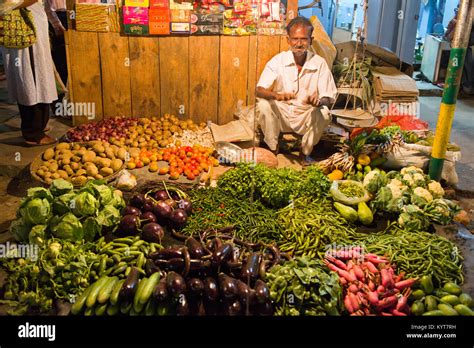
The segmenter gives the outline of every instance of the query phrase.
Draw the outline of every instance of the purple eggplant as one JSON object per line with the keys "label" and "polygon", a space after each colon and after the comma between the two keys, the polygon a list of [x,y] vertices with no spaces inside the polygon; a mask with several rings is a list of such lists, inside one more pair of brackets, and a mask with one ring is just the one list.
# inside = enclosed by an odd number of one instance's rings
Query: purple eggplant
{"label": "purple eggplant", "polygon": [[219,297],[219,291],[217,283],[215,279],[211,277],[207,277],[204,281],[204,298],[210,301],[217,301]]}
{"label": "purple eggplant", "polygon": [[188,216],[184,210],[179,208],[175,210],[174,209],[169,218],[170,221],[172,226],[177,229],[184,227],[184,226],[187,222]]}
{"label": "purple eggplant", "polygon": [[144,195],[139,193],[135,193],[130,200],[129,204],[134,207],[139,208],[137,209],[142,209],[145,199]]}
{"label": "purple eggplant", "polygon": [[211,301],[204,298],[203,302],[205,310],[206,315],[209,316],[216,316],[220,314],[219,311],[219,304],[215,301]]}
{"label": "purple eggplant", "polygon": [[236,300],[227,301],[227,300],[223,302],[223,314],[226,315],[231,316],[235,316],[242,315],[242,306],[238,299],[234,299]]}
{"label": "purple eggplant", "polygon": [[134,266],[131,270],[122,286],[122,287],[119,293],[119,297],[121,300],[132,299],[137,289],[139,281],[139,271]]}
{"label": "purple eggplant", "polygon": [[192,213],[192,202],[186,199],[181,199],[178,203],[178,207],[182,209],[189,215],[193,214]]}
{"label": "purple eggplant", "polygon": [[245,281],[251,280],[252,281],[256,280],[258,276],[259,272],[260,259],[261,255],[258,253],[251,253],[247,258],[246,262],[242,268],[241,275],[241,279]]}
{"label": "purple eggplant", "polygon": [[122,210],[122,214],[123,216],[128,215],[135,215],[140,216],[142,213],[140,209],[133,206],[128,205]]}
{"label": "purple eggplant", "polygon": [[218,277],[219,283],[219,290],[222,297],[227,300],[231,300],[235,299],[238,295],[238,290],[237,286],[236,281],[234,278],[230,277],[223,273],[220,273]]}
{"label": "purple eggplant", "polygon": [[139,233],[138,229],[140,225],[140,220],[139,216],[135,215],[132,215],[128,214],[130,215],[125,215],[121,220],[118,227],[118,232],[117,232],[120,236],[124,236],[135,235]]}
{"label": "purple eggplant", "polygon": [[141,214],[140,217],[141,220],[146,220],[143,222],[150,223],[157,223],[157,219],[155,215],[150,211],[148,211]]}
{"label": "purple eggplant", "polygon": [[163,201],[168,199],[170,198],[166,190],[158,190],[160,191],[156,191],[153,196],[155,200],[159,201],[163,200]]}
{"label": "purple eggplant", "polygon": [[153,212],[153,211],[155,207],[155,202],[153,201],[151,197],[148,197],[144,198],[142,209],[143,212]]}
{"label": "purple eggplant", "polygon": [[197,278],[192,278],[187,281],[188,296],[195,298],[201,297],[203,293],[204,289],[204,282]]}
{"label": "purple eggplant", "polygon": [[145,224],[142,229],[142,233],[141,235],[142,239],[148,242],[161,243],[161,241],[164,236],[164,230],[162,226],[156,223],[152,222]]}
{"label": "purple eggplant", "polygon": [[147,259],[145,263],[145,272],[148,277],[154,273],[161,271],[159,270],[161,269],[157,267],[152,259]]}
{"label": "purple eggplant", "polygon": [[269,288],[265,282],[259,279],[255,283],[255,287],[254,287],[256,299],[258,303],[262,304],[269,300],[270,292]]}
{"label": "purple eggplant", "polygon": [[177,316],[185,316],[190,314],[189,301],[184,294],[180,294],[177,302],[176,311]]}
{"label": "purple eggplant", "polygon": [[170,207],[174,209],[177,208],[177,202],[173,199],[170,198],[170,199],[165,200],[164,202],[170,206]]}
{"label": "purple eggplant", "polygon": [[164,201],[158,201],[158,202],[154,204],[153,212],[158,219],[168,219],[170,216],[172,212],[172,208]]}
{"label": "purple eggplant", "polygon": [[157,286],[156,286],[154,290],[153,293],[154,298],[159,302],[165,301],[166,300],[168,296],[167,283],[166,278],[161,278]]}
{"label": "purple eggplant", "polygon": [[149,257],[154,260],[157,259],[163,259],[167,260],[173,258],[182,258],[183,256],[183,252],[182,247],[178,246],[173,246],[175,247],[170,247],[161,249],[155,252],[150,253]]}
{"label": "purple eggplant", "polygon": [[167,278],[167,288],[169,293],[173,296],[178,296],[185,293],[187,289],[185,280],[184,279],[181,275],[173,271],[172,271],[168,273]]}
{"label": "purple eggplant", "polygon": [[183,258],[174,258],[166,260],[162,259],[157,259],[154,261],[156,266],[166,271],[182,272],[185,266],[185,262]]}
{"label": "purple eggplant", "polygon": [[274,312],[274,308],[272,302],[269,300],[265,302],[256,306],[256,314],[262,316],[273,316]]}
{"label": "purple eggplant", "polygon": [[225,243],[218,247],[215,251],[213,255],[213,261],[217,264],[221,264],[227,261],[232,257],[232,253],[234,252],[232,245],[228,243]]}
{"label": "purple eggplant", "polygon": [[238,291],[238,297],[241,303],[245,305],[250,304],[248,305],[253,305],[255,302],[255,291],[252,290],[248,285],[243,282],[239,280],[236,280],[237,287]]}
{"label": "purple eggplant", "polygon": [[196,259],[200,259],[205,255],[205,251],[201,243],[194,238],[190,237],[186,239],[185,244],[189,251],[191,258]]}

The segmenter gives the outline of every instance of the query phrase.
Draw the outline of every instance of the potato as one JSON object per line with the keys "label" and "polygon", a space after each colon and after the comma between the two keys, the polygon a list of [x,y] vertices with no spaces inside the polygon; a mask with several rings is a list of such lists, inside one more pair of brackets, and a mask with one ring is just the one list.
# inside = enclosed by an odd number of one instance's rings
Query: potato
{"label": "potato", "polygon": [[75,162],[71,162],[70,165],[71,169],[74,171],[78,170],[79,168],[79,163]]}
{"label": "potato", "polygon": [[81,176],[86,174],[87,173],[86,170],[81,168],[82,169],[79,169],[76,173],[77,176]]}
{"label": "potato", "polygon": [[38,169],[36,172],[37,175],[41,177],[44,177],[45,173],[45,171],[41,169]]}
{"label": "potato", "polygon": [[112,175],[113,173],[113,172],[112,168],[105,167],[100,169],[99,173],[105,177],[106,176]]}
{"label": "potato", "polygon": [[50,178],[52,175],[52,173],[50,172],[45,172],[44,175],[45,180],[46,178]]}
{"label": "potato", "polygon": [[94,178],[98,180],[100,180],[104,178],[102,175],[98,174],[94,177]]}
{"label": "potato", "polygon": [[100,158],[98,162],[101,167],[110,167],[111,165],[112,160],[107,158]]}
{"label": "potato", "polygon": [[83,175],[81,175],[72,179],[71,182],[75,185],[80,186],[84,185],[87,181],[87,177]]}
{"label": "potato", "polygon": [[67,158],[63,158],[61,161],[61,165],[63,166],[65,165],[69,165],[71,162],[71,160],[68,156]]}
{"label": "potato", "polygon": [[123,161],[122,160],[117,158],[117,159],[112,160],[110,166],[114,172],[120,170],[123,165]]}
{"label": "potato", "polygon": [[94,176],[98,174],[98,169],[93,163],[92,165],[88,167],[86,171],[89,176]]}
{"label": "potato", "polygon": [[71,157],[71,161],[78,163],[81,161],[81,157],[80,157],[76,155],[75,155]]}
{"label": "potato", "polygon": [[58,163],[56,162],[52,162],[54,163],[49,163],[48,166],[49,171],[54,172],[56,172],[59,168]]}
{"label": "potato", "polygon": [[64,149],[69,150],[70,148],[70,144],[65,142],[62,142],[56,145],[56,147],[57,150],[60,150]]}
{"label": "potato", "polygon": [[117,152],[116,153],[117,158],[121,160],[126,160],[127,156],[127,150],[123,148],[119,148]]}
{"label": "potato", "polygon": [[45,171],[45,172],[49,170],[47,166],[46,167],[46,163],[45,163],[38,168],[39,169]]}
{"label": "potato", "polygon": [[114,150],[110,147],[105,150],[105,155],[106,153],[107,158],[112,159],[116,158],[115,157],[114,152]]}
{"label": "potato", "polygon": [[81,147],[76,153],[77,155],[82,156],[86,154],[87,153],[87,149],[85,147]]}
{"label": "potato", "polygon": [[72,146],[73,151],[74,150],[79,150],[81,147],[81,145],[76,143]]}
{"label": "potato", "polygon": [[58,170],[58,175],[59,173],[60,178],[66,179],[70,176],[69,175],[65,170]]}
{"label": "potato", "polygon": [[71,176],[75,173],[74,172],[70,166],[68,165],[67,165],[63,167],[63,171],[64,169],[68,175]]}
{"label": "potato", "polygon": [[129,153],[130,157],[139,157],[141,150],[137,147],[133,147],[129,149]]}
{"label": "potato", "polygon": [[98,157],[103,158],[107,158],[107,155],[103,152],[104,153],[99,153],[97,158],[100,158]]}
{"label": "potato", "polygon": [[46,178],[44,179],[46,183],[47,185],[48,183],[48,185],[52,183],[53,180],[50,178]]}
{"label": "potato", "polygon": [[86,151],[84,155],[82,157],[82,163],[91,162],[95,162],[96,158],[96,153],[93,151]]}
{"label": "potato", "polygon": [[42,155],[43,160],[47,161],[51,159],[55,156],[55,150],[54,152],[53,148],[50,148],[44,151],[43,156]]}
{"label": "potato", "polygon": [[92,147],[92,149],[93,151],[98,154],[105,152],[105,147],[100,143],[96,144]]}

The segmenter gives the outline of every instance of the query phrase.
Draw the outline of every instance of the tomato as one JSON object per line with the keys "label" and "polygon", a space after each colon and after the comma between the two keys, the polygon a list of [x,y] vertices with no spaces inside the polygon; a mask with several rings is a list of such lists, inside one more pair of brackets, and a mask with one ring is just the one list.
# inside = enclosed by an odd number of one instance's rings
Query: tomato
{"label": "tomato", "polygon": [[180,174],[184,173],[182,172],[184,171],[182,167],[178,168],[177,167],[177,172]]}
{"label": "tomato", "polygon": [[194,175],[197,176],[201,173],[200,172],[198,169],[194,169],[193,172]]}
{"label": "tomato", "polygon": [[194,153],[193,155],[193,152],[188,152],[187,151],[186,156],[189,158],[193,157]]}
{"label": "tomato", "polygon": [[195,180],[195,175],[191,174],[187,175],[186,174],[187,179],[192,181]]}
{"label": "tomato", "polygon": [[162,161],[163,159],[163,155],[158,153],[156,156],[157,161]]}
{"label": "tomato", "polygon": [[170,172],[170,174],[169,178],[173,180],[177,180],[179,178],[180,174],[178,172],[174,171],[175,172]]}
{"label": "tomato", "polygon": [[154,154],[150,156],[150,160],[151,162],[155,162],[159,160],[158,159],[157,155]]}
{"label": "tomato", "polygon": [[142,168],[144,165],[140,160],[136,162],[136,168]]}
{"label": "tomato", "polygon": [[169,168],[167,167],[163,167],[159,169],[159,173],[160,175],[164,175],[168,174],[169,170]]}
{"label": "tomato", "polygon": [[189,175],[192,175],[192,170],[186,169],[185,169],[183,173],[187,178]]}
{"label": "tomato", "polygon": [[170,157],[168,153],[165,153],[162,158],[162,160],[167,161],[171,160],[170,159]]}

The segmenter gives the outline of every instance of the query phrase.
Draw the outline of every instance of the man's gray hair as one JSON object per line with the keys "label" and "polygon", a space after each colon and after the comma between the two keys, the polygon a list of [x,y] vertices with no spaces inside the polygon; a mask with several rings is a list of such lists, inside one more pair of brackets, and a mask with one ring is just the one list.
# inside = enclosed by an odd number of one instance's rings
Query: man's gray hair
{"label": "man's gray hair", "polygon": [[312,36],[312,31],[313,33],[314,28],[312,24],[307,18],[301,16],[297,16],[299,17],[296,17],[289,22],[287,26],[287,31],[288,35],[289,35],[292,28],[295,27],[299,26],[308,27],[310,31],[310,36]]}

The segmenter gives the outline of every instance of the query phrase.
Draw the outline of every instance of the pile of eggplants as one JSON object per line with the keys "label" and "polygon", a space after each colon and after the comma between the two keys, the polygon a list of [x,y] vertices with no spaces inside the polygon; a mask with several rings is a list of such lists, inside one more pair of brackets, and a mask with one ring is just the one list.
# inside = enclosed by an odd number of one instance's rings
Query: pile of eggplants
{"label": "pile of eggplants", "polygon": [[273,315],[274,309],[271,301],[269,288],[263,280],[265,276],[267,269],[280,261],[280,255],[278,250],[275,246],[260,247],[258,251],[249,249],[242,245],[238,246],[231,241],[224,241],[216,237],[201,242],[190,236],[185,240],[185,245],[171,247],[162,249],[150,254],[146,262],[145,270],[148,275],[159,271],[167,273],[161,279],[153,292],[153,297],[159,304],[167,303],[169,307],[169,312],[178,315],[259,315],[266,316]]}
{"label": "pile of eggplants", "polygon": [[160,243],[165,233],[165,228],[169,228],[180,229],[186,225],[188,218],[192,213],[192,204],[185,193],[179,189],[170,187],[165,189],[147,192],[146,194],[139,193],[135,193],[130,199],[127,206],[122,210],[122,217],[115,234],[121,237],[140,234],[142,239],[149,242]]}

